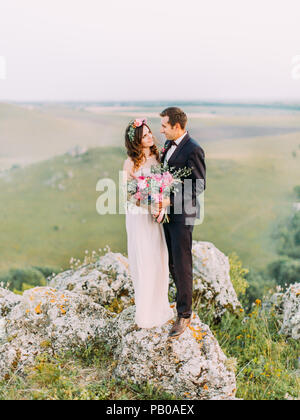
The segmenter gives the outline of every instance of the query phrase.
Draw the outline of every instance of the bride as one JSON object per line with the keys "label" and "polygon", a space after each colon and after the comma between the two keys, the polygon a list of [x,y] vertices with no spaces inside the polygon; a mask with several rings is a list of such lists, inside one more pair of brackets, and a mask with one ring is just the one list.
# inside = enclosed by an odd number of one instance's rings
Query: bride
{"label": "bride", "polygon": [[[127,245],[129,266],[134,288],[136,310],[135,315],[135,322],[139,328],[151,328],[160,326],[172,319],[174,315],[168,300],[169,273],[168,258],[168,250],[162,224],[157,222],[151,212],[151,208],[132,197],[126,204],[126,219]],[[151,174],[151,165],[159,165],[159,153],[151,131],[145,119],[136,119],[129,124],[125,132],[125,145],[128,157],[125,161],[123,167],[123,188],[125,188],[126,181],[138,176]]]}

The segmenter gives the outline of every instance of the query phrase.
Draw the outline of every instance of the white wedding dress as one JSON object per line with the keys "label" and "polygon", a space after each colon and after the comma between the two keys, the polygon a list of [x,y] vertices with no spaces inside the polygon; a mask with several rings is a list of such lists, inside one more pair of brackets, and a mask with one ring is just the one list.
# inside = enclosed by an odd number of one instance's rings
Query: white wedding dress
{"label": "white wedding dress", "polygon": [[[143,328],[151,328],[161,326],[168,321],[173,318],[174,315],[169,303],[168,296],[169,277],[168,252],[164,231],[162,224],[155,221],[150,211],[145,208],[140,206],[136,206],[133,202],[127,201],[126,206],[126,216],[127,248],[128,252],[129,268],[134,287],[136,311],[135,314],[135,321],[138,327]],[[146,175],[150,174],[150,166],[157,163],[155,158],[151,158],[134,173],[135,176]]]}

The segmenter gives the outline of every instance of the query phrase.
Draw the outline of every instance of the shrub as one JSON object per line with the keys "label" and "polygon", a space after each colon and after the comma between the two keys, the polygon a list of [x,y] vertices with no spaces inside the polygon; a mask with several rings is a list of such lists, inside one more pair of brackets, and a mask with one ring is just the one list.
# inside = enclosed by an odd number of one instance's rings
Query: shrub
{"label": "shrub", "polygon": [[299,281],[300,277],[300,261],[298,260],[292,259],[286,256],[284,256],[271,263],[267,267],[267,271],[269,276],[274,279],[275,283],[283,288]]}
{"label": "shrub", "polygon": [[296,195],[296,198],[299,199],[300,199],[300,185],[296,185],[298,186],[295,186],[293,190],[295,195]]}
{"label": "shrub", "polygon": [[246,310],[250,309],[252,305],[258,298],[261,299],[271,290],[275,290],[276,285],[274,280],[273,280],[267,275],[265,271],[251,268],[249,272],[246,276],[246,279],[249,285],[246,291],[245,295],[242,299],[241,302]]}
{"label": "shrub", "polygon": [[277,240],[277,251],[279,255],[285,255],[291,258],[300,258],[300,212],[295,212],[287,219],[281,220],[278,224],[275,231],[272,235],[273,239]]}
{"label": "shrub", "polygon": [[45,286],[47,282],[42,272],[32,267],[26,268],[14,268],[10,269],[7,273],[0,276],[0,283],[9,284],[9,289],[15,291],[24,291],[23,284],[25,284],[27,289],[29,284],[32,287],[41,286]]}
{"label": "shrub", "polygon": [[237,293],[238,298],[243,297],[241,296],[245,295],[246,290],[249,286],[245,278],[245,277],[249,271],[247,268],[243,268],[242,266],[242,262],[239,258],[237,254],[233,252],[227,257],[229,257],[230,269],[230,278],[236,293]]}

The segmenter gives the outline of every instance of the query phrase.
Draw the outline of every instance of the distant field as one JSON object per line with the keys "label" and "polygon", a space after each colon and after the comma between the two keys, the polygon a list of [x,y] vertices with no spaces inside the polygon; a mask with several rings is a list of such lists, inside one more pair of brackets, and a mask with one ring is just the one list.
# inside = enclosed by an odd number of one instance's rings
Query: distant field
{"label": "distant field", "polygon": [[[124,146],[124,132],[129,120],[140,115],[148,117],[149,124],[159,142],[163,143],[165,139],[160,133],[160,121],[159,112],[163,109],[159,107],[151,107],[137,108],[133,106],[123,107],[104,107],[57,104],[37,104],[33,106],[0,103],[0,170],[9,168],[14,164],[23,165],[52,157],[64,153],[69,149],[77,145],[89,147],[110,146]],[[225,139],[241,139],[264,136],[273,136],[295,132],[300,132],[300,119],[297,113],[270,114],[262,110],[260,114],[239,115],[238,109],[233,110],[231,115],[223,115],[213,110],[196,107],[187,107],[189,122],[187,128],[192,136],[205,146],[210,143]]]}
{"label": "distant field", "polygon": [[64,153],[69,149],[77,145],[90,147],[105,146],[116,146],[121,144],[122,129],[126,124],[128,118],[124,117],[123,121],[117,122],[113,116],[108,116],[104,115],[100,117],[84,111],[70,109],[63,107],[59,107],[47,110],[43,108],[28,109],[9,104],[0,104],[0,170],[9,167],[14,163],[21,164],[30,162],[34,162]]}
{"label": "distant field", "polygon": [[[58,150],[57,156],[37,162],[29,166],[12,170],[5,176],[0,177],[0,218],[1,230],[0,253],[0,271],[13,267],[22,267],[28,265],[43,265],[67,268],[71,257],[83,258],[85,249],[91,251],[109,245],[113,251],[119,251],[126,254],[126,240],[125,215],[99,215],[96,211],[96,200],[100,193],[95,190],[99,178],[108,177],[116,180],[126,155],[121,136],[129,117],[121,115],[119,119],[112,115],[98,115],[90,112],[56,107],[41,110],[13,109],[9,107],[0,116],[0,127],[10,128],[9,135],[19,118],[23,119],[23,126],[15,127],[17,138],[23,138],[29,149],[40,143],[46,147],[45,156],[52,150]],[[257,118],[241,116],[221,117],[211,126],[213,119],[192,119],[189,128],[190,133],[199,141],[206,153],[207,173],[207,189],[205,193],[205,216],[203,224],[194,228],[193,239],[211,241],[226,254],[236,251],[246,266],[262,267],[276,256],[270,234],[278,216],[289,213],[291,209],[291,192],[293,187],[300,183],[300,124],[294,116],[266,117],[263,127],[292,128],[293,132],[299,125],[299,132],[259,136],[250,131],[251,126],[258,127],[262,121]],[[77,130],[77,144],[83,144],[83,132],[93,133],[88,139],[94,139],[99,130],[105,132],[105,126],[110,134],[99,137],[99,147],[92,147],[84,156],[76,157],[61,154],[71,145]],[[229,127],[244,126],[244,135],[239,138],[201,140],[199,133],[203,127]],[[56,129],[60,139],[53,139],[53,143],[46,146],[45,139],[49,140]],[[159,119],[153,119],[153,130],[159,131]],[[2,155],[5,142],[2,136],[0,142]],[[5,153],[13,152],[10,144]],[[19,153],[22,158],[25,145]]]}

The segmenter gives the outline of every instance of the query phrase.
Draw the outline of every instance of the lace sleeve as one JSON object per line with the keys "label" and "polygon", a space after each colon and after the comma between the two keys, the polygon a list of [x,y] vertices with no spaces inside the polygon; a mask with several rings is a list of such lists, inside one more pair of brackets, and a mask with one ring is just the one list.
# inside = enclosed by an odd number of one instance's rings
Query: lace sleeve
{"label": "lace sleeve", "polygon": [[[130,203],[136,207],[143,208],[145,213],[149,212],[149,208],[148,204],[142,202],[134,197],[133,193],[131,194],[128,190],[128,182],[132,180],[133,179],[130,173],[132,171],[132,167],[131,163],[126,160],[124,163],[123,170],[122,183],[122,187],[125,207],[129,203]],[[142,211],[141,208],[140,211]]]}
{"label": "lace sleeve", "polygon": [[131,195],[129,191],[128,193],[128,182],[133,179],[132,178],[130,174],[131,169],[131,164],[130,164],[127,159],[124,163],[123,167],[122,176],[122,185],[121,185],[124,203],[129,203],[127,202],[134,204],[135,206],[137,201],[134,197],[132,193]]}

